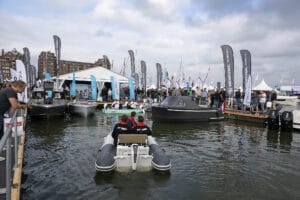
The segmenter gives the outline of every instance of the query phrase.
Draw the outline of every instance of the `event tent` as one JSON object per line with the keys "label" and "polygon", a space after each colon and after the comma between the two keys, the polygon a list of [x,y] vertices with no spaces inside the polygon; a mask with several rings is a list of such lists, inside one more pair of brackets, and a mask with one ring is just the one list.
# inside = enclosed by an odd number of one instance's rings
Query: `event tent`
{"label": "event tent", "polygon": [[252,89],[252,90],[256,90],[256,91],[260,90],[265,91],[271,91],[274,89],[265,83],[267,82],[264,81],[264,78],[259,84]]}
{"label": "event tent", "polygon": [[[128,83],[128,78],[117,73],[107,69],[103,67],[98,67],[95,67],[87,69],[74,72],[75,74],[76,81],[90,81],[90,76],[93,75],[95,76],[97,82],[110,82],[110,77],[113,76],[117,82],[122,83]],[[62,74],[64,75],[59,75],[58,79],[63,81],[66,80],[72,80],[73,78],[73,71],[72,73]]]}
{"label": "event tent", "polygon": [[[106,68],[97,66],[92,68],[87,69],[74,72],[75,74],[75,79],[76,81],[87,82],[91,82],[91,76],[92,74],[95,78],[97,83],[98,95],[97,100],[100,101],[101,99],[101,92],[100,92],[104,86],[104,84],[108,82],[110,83],[111,81],[111,77],[114,77],[115,81],[119,83],[119,84],[124,83],[128,83],[128,78],[122,75],[107,69]],[[65,74],[57,76],[59,81],[61,86],[66,81],[72,81],[73,79],[73,72]],[[56,79],[56,77],[53,78]]]}

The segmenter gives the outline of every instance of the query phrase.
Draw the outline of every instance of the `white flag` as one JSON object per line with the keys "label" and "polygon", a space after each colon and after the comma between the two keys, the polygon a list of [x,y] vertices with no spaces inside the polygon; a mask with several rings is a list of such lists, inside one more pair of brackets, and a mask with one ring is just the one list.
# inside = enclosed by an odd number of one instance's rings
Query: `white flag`
{"label": "white flag", "polygon": [[251,98],[252,82],[251,75],[249,75],[245,91],[245,95],[243,104],[247,106],[250,106],[251,102]]}
{"label": "white flag", "polygon": [[[21,80],[25,82],[26,84],[27,82],[27,77],[26,70],[25,66],[21,60],[16,60],[17,78],[17,80]],[[28,103],[27,88],[28,87],[26,87],[23,93],[18,93],[18,99],[19,101],[24,103]]]}

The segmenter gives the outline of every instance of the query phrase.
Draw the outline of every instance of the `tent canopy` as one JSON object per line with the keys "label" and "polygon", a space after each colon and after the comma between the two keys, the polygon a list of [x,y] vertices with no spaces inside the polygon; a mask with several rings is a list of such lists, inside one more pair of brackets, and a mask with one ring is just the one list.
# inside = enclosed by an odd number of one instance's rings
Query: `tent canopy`
{"label": "tent canopy", "polygon": [[271,91],[274,89],[265,83],[267,82],[264,81],[264,78],[259,84],[252,89],[252,90],[256,90],[256,91],[260,90],[265,91]]}
{"label": "tent canopy", "polygon": [[[75,77],[76,81],[91,81],[90,76],[93,75],[95,76],[97,82],[111,82],[110,77],[113,76],[117,82],[122,83],[128,83],[128,78],[117,73],[102,67],[98,66],[96,67],[95,67],[75,72]],[[60,80],[72,80],[73,78],[73,72],[71,73],[69,73],[61,75],[57,78]]]}

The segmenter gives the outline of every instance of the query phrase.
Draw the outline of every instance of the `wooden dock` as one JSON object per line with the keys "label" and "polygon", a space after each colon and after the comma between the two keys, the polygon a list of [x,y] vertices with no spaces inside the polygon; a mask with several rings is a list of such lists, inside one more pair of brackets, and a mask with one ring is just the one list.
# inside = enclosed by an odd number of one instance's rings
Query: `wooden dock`
{"label": "wooden dock", "polygon": [[224,112],[225,118],[233,120],[242,121],[248,122],[255,123],[265,124],[268,118],[269,117],[265,114],[261,114],[257,113],[253,114],[249,112],[245,111],[237,110],[228,110]]}
{"label": "wooden dock", "polygon": [[[20,199],[21,187],[21,179],[23,163],[23,157],[25,141],[25,135],[26,133],[23,129],[23,134],[19,139],[18,149],[17,156],[17,164],[13,170],[12,174],[12,178],[11,199],[13,200],[18,200]],[[0,178],[1,176],[0,183],[0,200],[5,200],[6,198],[6,151],[8,150],[3,150],[0,156],[5,158],[5,160],[1,161],[0,162]],[[14,143],[12,139],[11,151],[12,161],[15,159],[15,152]],[[24,122],[23,126],[26,127],[27,109],[25,112],[24,118]]]}

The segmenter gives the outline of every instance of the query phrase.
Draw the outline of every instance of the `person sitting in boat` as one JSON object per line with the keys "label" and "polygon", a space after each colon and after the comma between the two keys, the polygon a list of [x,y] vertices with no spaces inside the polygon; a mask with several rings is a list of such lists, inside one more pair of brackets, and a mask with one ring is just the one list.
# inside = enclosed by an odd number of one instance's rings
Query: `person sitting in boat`
{"label": "person sitting in boat", "polygon": [[121,122],[117,123],[114,127],[112,134],[113,139],[114,137],[114,143],[116,147],[117,145],[118,139],[118,135],[121,134],[127,134],[130,128],[128,126],[127,122],[128,116],[126,115],[122,115],[121,118]]}
{"label": "person sitting in boat", "polygon": [[129,117],[128,115],[127,124],[132,131],[136,126],[137,124],[134,118],[135,118],[136,114],[136,112],[134,111],[132,111],[130,116]]}
{"label": "person sitting in boat", "polygon": [[138,115],[138,121],[137,125],[135,129],[137,134],[146,134],[149,135],[147,136],[152,135],[152,131],[151,130],[144,122],[144,117],[140,115],[139,117]]}

